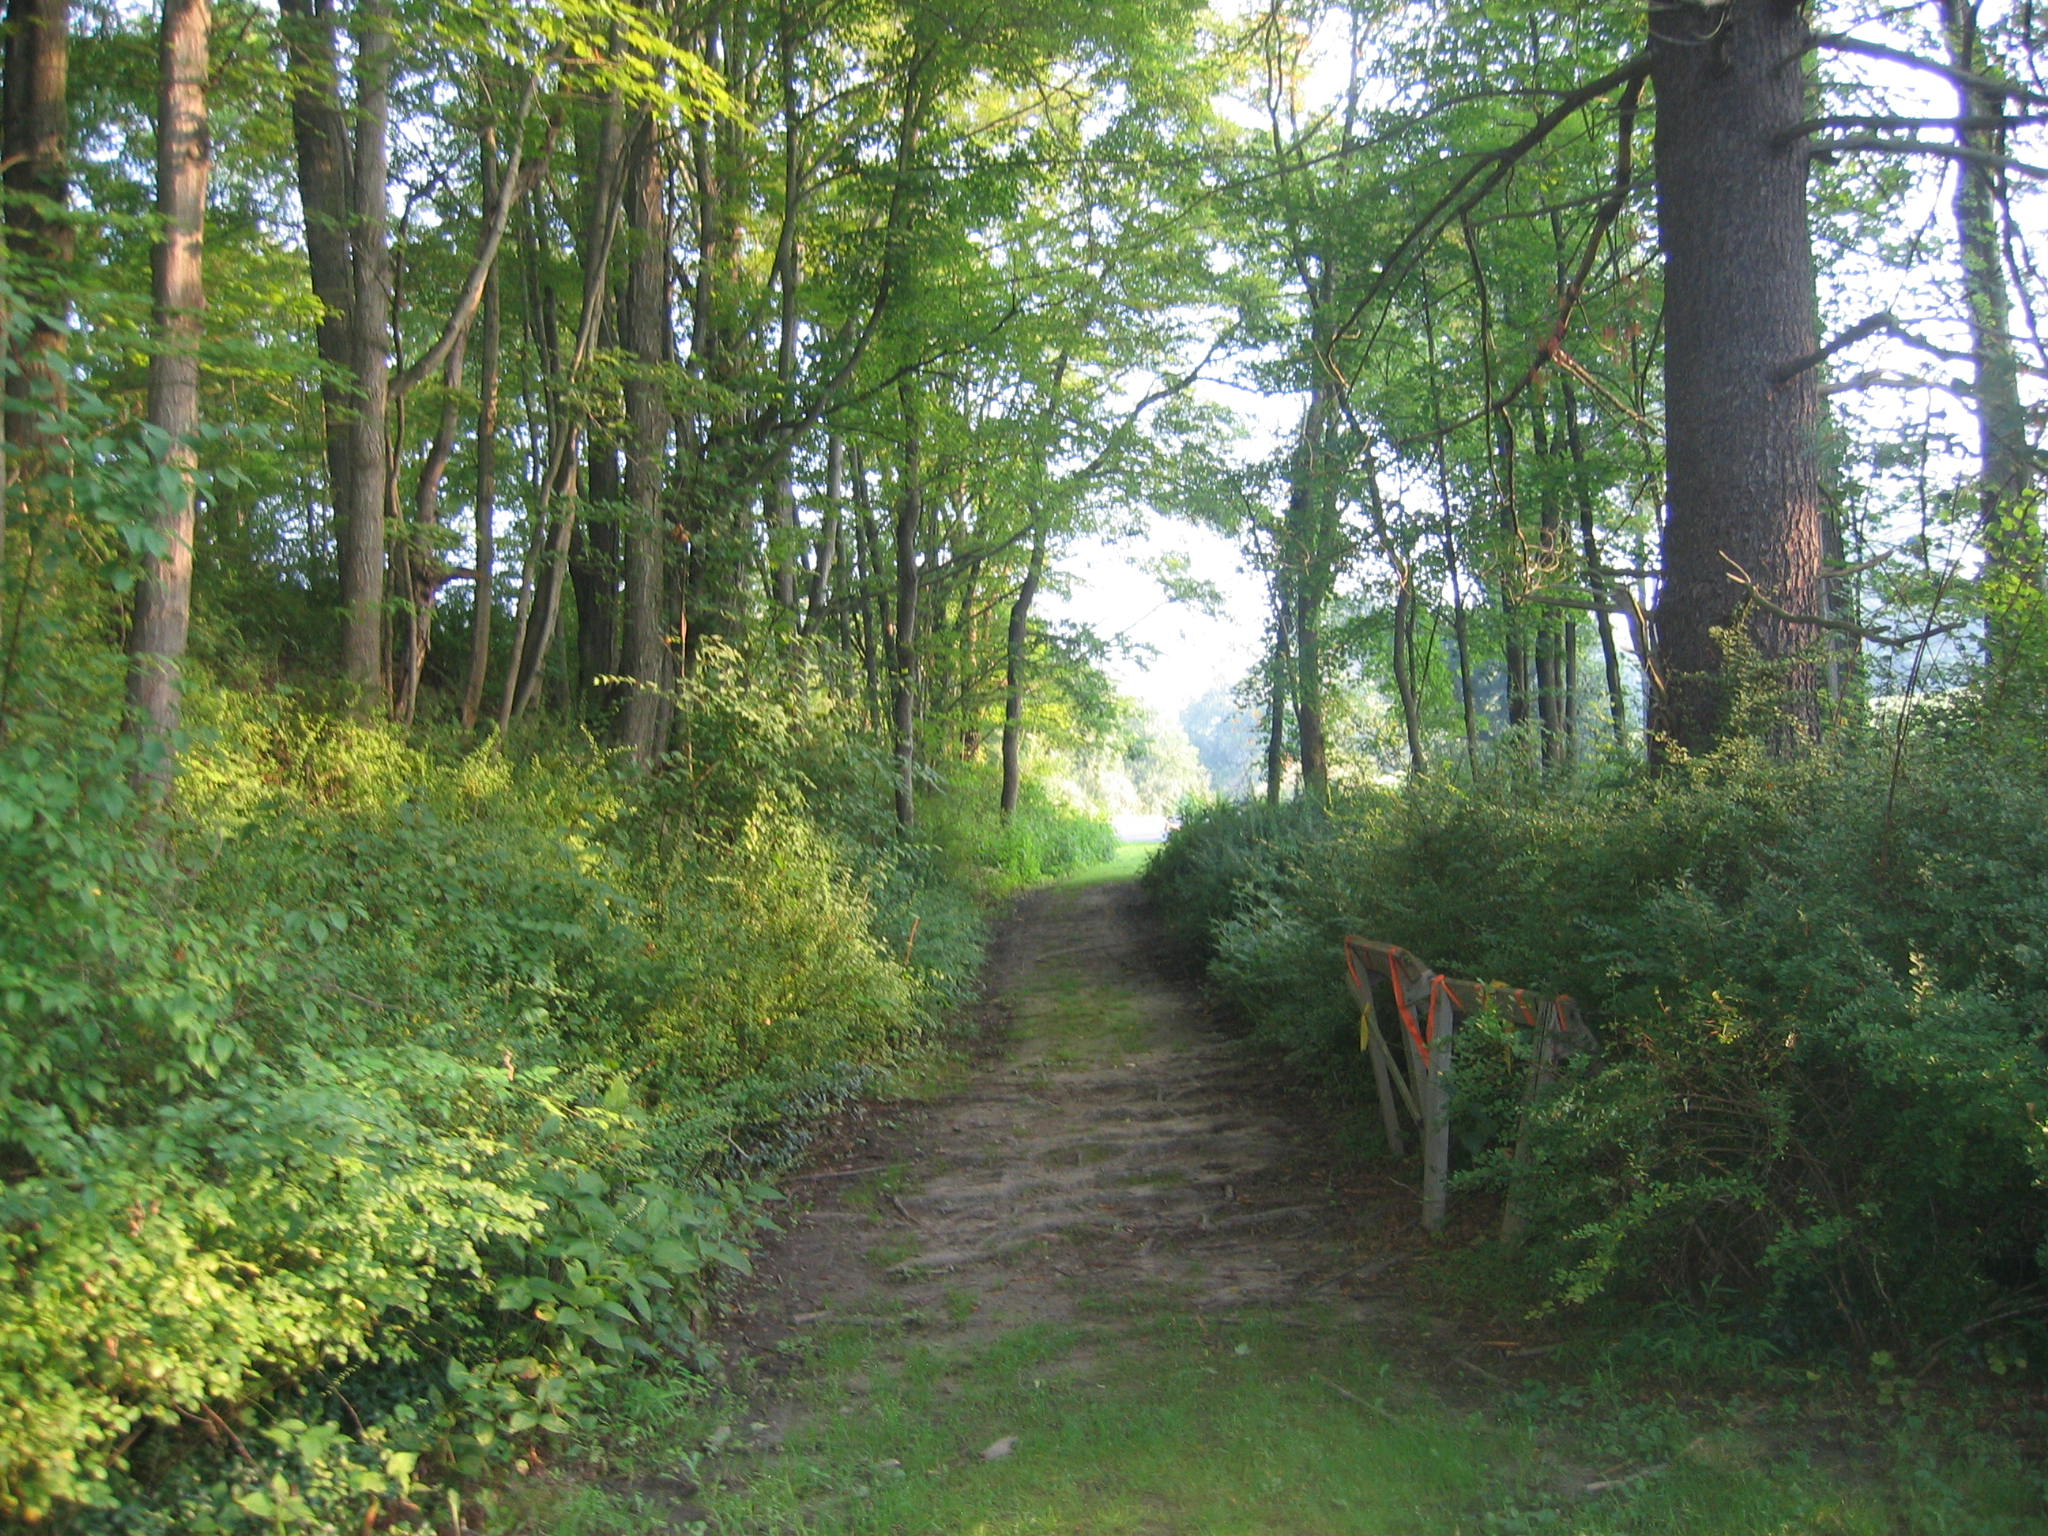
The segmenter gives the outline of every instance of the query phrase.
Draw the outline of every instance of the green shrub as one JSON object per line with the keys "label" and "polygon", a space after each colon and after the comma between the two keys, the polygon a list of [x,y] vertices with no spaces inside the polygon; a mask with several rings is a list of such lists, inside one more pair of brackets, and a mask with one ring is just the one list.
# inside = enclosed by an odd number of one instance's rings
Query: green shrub
{"label": "green shrub", "polygon": [[1743,1300],[1783,1344],[1941,1334],[2009,1309],[2047,1263],[2048,1069],[2040,1020],[2048,1015],[2048,776],[2036,749],[1997,749],[1977,733],[1930,731],[1896,777],[1889,754],[1849,750],[1782,761],[1741,746],[1649,781],[1630,776],[1472,787],[1425,779],[1394,795],[1339,797],[1326,821],[1303,808],[1220,807],[1190,817],[1148,876],[1176,931],[1203,946],[1215,975],[1273,1044],[1337,1083],[1363,1083],[1335,941],[1348,931],[1401,944],[1441,970],[1573,994],[1602,1036],[1601,1059],[1581,1062],[1531,1113],[1526,1163],[1509,1167],[1527,1062],[1513,1028],[1474,1023],[1459,1053],[1458,1090],[1467,1185],[1512,1186],[1532,1226],[1526,1253],[1562,1304],[1650,1295]]}

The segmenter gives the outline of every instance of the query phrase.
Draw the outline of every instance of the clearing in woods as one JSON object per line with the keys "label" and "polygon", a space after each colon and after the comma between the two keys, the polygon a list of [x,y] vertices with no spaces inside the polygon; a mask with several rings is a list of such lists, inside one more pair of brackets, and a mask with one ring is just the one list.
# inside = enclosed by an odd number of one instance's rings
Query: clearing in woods
{"label": "clearing in woods", "polygon": [[[793,1202],[733,1325],[736,1392],[692,1433],[687,1480],[640,1475],[611,1482],[609,1508],[637,1507],[636,1521],[557,1519],[534,1530],[1105,1535],[1219,1533],[1856,1532],[2033,1530],[2025,1481],[1997,1456],[1869,1451],[1847,1401],[1699,1394],[1693,1381],[1619,1392],[1572,1379],[1527,1320],[1490,1318],[1442,1293],[1439,1261],[1417,1232],[1413,1176],[1336,1148],[1310,1098],[1235,1037],[1168,963],[1135,884],[1117,879],[1034,890],[1017,901],[993,951],[982,1060],[921,1100],[878,1107],[843,1126],[791,1185]],[[1917,1517],[1934,1481],[1942,1508]]]}

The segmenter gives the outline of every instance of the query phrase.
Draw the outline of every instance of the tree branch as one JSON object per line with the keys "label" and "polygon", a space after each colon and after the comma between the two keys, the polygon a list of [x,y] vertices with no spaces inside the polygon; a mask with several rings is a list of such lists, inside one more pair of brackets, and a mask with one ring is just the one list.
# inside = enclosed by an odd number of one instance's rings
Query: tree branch
{"label": "tree branch", "polygon": [[1796,124],[1778,135],[1775,141],[1781,148],[1818,131],[1855,128],[1876,131],[1915,131],[1923,129],[1940,129],[1954,131],[1993,131],[2006,128],[2033,126],[2048,122],[2048,115],[1921,117],[1879,114],[1813,117]]}
{"label": "tree branch", "polygon": [[543,73],[560,55],[552,52],[530,74],[513,126],[514,149],[476,257],[439,338],[417,361],[395,373],[389,385],[393,398],[401,398],[443,364],[474,319],[514,208],[544,172],[552,148],[556,124],[550,123],[536,167],[524,168],[524,129],[538,97]]}
{"label": "tree branch", "polygon": [[1889,332],[1897,323],[1889,309],[1877,312],[1854,325],[1830,342],[1782,367],[1773,376],[1774,386],[1781,388],[1806,372],[1821,365],[1838,353],[1878,332]]}
{"label": "tree branch", "polygon": [[1362,317],[1409,271],[1420,247],[1440,233],[1450,221],[1480,204],[1524,156],[1534,150],[1571,116],[1616,88],[1647,78],[1650,63],[1647,51],[1565,96],[1512,143],[1481,155],[1396,244],[1367,290],[1330,334],[1338,338],[1352,331]]}
{"label": "tree branch", "polygon": [[1729,568],[1728,579],[1743,590],[1749,599],[1766,612],[1783,621],[1846,635],[1893,649],[1904,649],[1967,627],[1968,619],[1961,619],[1942,625],[1932,625],[1923,630],[1901,635],[1870,629],[1851,620],[1791,611],[1769,598],[1757,582],[1743,567],[1724,551],[1721,556]]}
{"label": "tree branch", "polygon": [[2003,170],[2037,180],[2048,180],[2048,169],[1972,146],[1908,139],[1888,139],[1869,136],[1853,136],[1848,138],[1810,141],[1807,150],[1809,157],[1835,153],[1927,154]]}
{"label": "tree branch", "polygon": [[1909,52],[1839,34],[1814,34],[1807,40],[1806,51],[1825,49],[1894,63],[1931,73],[1986,94],[2036,105],[2048,105],[2048,96],[2012,83],[1991,78]]}

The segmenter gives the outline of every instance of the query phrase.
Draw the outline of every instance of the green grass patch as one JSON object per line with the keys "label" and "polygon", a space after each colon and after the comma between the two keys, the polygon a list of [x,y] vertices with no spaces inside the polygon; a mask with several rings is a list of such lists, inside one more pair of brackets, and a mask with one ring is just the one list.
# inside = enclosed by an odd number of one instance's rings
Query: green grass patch
{"label": "green grass patch", "polygon": [[[1959,1415],[1902,1419],[1884,1433],[1874,1418],[1844,1419],[1840,1402],[1734,1399],[1716,1404],[1576,1389],[1532,1389],[1477,1408],[1447,1398],[1332,1315],[1258,1314],[1203,1320],[1166,1289],[1115,1306],[1084,1306],[1078,1325],[1030,1324],[972,1343],[927,1342],[893,1327],[828,1326],[804,1342],[798,1367],[767,1397],[658,1402],[660,1444],[639,1433],[630,1454],[610,1456],[601,1478],[525,1489],[498,1513],[510,1531],[635,1536],[700,1530],[712,1536],[805,1532],[860,1536],[1297,1536],[1306,1532],[1358,1532],[1378,1536],[1764,1536],[2016,1536],[2040,1530],[2040,1473]],[[694,1517],[680,1522],[663,1478],[703,1480]],[[973,1299],[955,1292],[946,1309],[959,1322]]]}
{"label": "green grass patch", "polygon": [[1080,865],[1050,883],[1062,887],[1084,887],[1135,879],[1141,875],[1159,845],[1150,843],[1124,842],[1116,845],[1114,853],[1109,858]]}

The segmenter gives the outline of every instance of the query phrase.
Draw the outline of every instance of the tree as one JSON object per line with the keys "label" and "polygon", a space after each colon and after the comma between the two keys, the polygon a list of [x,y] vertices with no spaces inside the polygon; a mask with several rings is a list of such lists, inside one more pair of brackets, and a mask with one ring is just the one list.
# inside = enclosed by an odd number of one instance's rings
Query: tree
{"label": "tree", "polygon": [[[1792,616],[1822,613],[1819,424],[1813,256],[1808,226],[1807,167],[1795,132],[1806,117],[1806,27],[1801,6],[1789,0],[1737,0],[1711,5],[1688,2],[1652,8],[1651,61],[1658,111],[1655,156],[1659,240],[1665,265],[1666,520],[1654,632],[1665,688],[1653,707],[1653,729],[1673,749],[1694,753],[1713,745],[1728,725],[1731,701],[1718,629],[1740,624],[1763,662],[1787,662],[1786,714],[1799,733],[1818,724],[1812,669],[1794,661],[1815,633]],[[1742,582],[1770,606],[1744,603]]]}
{"label": "tree", "polygon": [[138,585],[129,639],[128,696],[139,731],[168,745],[180,722],[179,661],[186,649],[190,621],[194,534],[196,455],[204,300],[202,254],[210,160],[206,99],[211,16],[209,0],[165,0],[160,31],[157,204],[162,230],[156,253],[154,292],[156,347],[150,362],[148,416],[159,466],[159,503],[153,523],[157,542]]}

